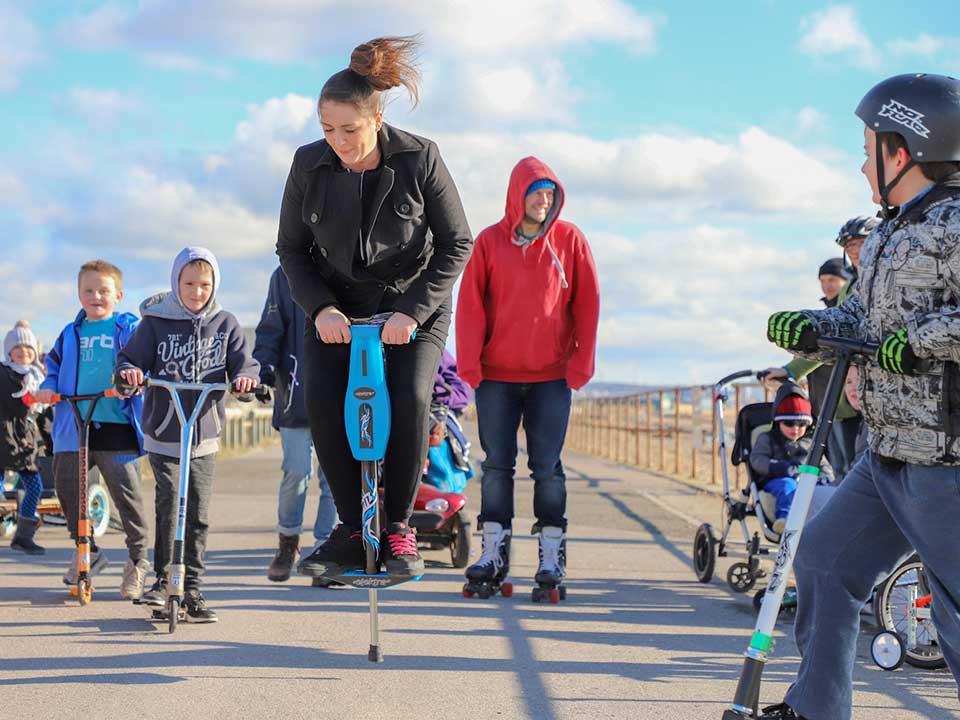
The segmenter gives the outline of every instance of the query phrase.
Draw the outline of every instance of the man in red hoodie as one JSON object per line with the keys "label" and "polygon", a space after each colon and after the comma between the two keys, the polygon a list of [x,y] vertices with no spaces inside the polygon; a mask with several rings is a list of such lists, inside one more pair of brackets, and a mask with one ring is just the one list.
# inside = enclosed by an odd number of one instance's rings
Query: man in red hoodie
{"label": "man in red hoodie", "polygon": [[481,558],[465,572],[469,581],[482,582],[501,580],[508,572],[511,528],[514,511],[514,482],[519,424],[523,418],[527,442],[528,463],[534,482],[535,533],[540,534],[540,562],[536,582],[557,585],[565,573],[566,489],[561,457],[571,402],[571,392],[584,386],[593,375],[600,292],[595,265],[586,239],[575,225],[558,219],[564,200],[563,188],[553,171],[534,156],[519,161],[511,173],[504,219],[480,232],[462,279],[456,311],[456,342],[460,376],[475,389],[480,438],[484,452],[481,511],[478,521],[484,534]]}

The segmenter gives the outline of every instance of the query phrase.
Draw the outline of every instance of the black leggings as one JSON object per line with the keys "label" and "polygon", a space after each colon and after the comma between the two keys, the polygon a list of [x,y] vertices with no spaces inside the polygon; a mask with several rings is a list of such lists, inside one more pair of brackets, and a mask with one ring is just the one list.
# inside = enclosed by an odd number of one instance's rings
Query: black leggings
{"label": "black leggings", "polygon": [[[428,452],[430,403],[449,324],[449,312],[429,319],[417,332],[415,340],[406,345],[385,345],[386,377],[392,406],[391,433],[384,461],[384,509],[387,522],[407,522],[411,514],[416,492]],[[349,370],[350,344],[326,344],[318,339],[312,325],[307,326],[304,347],[305,401],[313,440],[319,463],[329,483],[341,522],[358,530],[361,526],[361,486],[360,463],[353,458],[347,439],[344,420],[344,406]]]}

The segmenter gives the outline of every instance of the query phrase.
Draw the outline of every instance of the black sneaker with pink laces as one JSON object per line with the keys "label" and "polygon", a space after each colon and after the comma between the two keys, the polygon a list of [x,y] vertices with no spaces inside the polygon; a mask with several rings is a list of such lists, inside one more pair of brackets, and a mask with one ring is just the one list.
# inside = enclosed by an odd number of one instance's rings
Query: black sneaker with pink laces
{"label": "black sneaker with pink laces", "polygon": [[381,555],[387,573],[393,578],[410,578],[424,574],[424,563],[418,551],[415,532],[404,523],[390,523],[382,535]]}

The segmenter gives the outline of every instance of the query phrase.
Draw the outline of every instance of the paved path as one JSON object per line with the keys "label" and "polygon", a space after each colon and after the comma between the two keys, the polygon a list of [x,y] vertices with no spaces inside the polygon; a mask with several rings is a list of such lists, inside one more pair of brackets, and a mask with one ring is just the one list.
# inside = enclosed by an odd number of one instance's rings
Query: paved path
{"label": "paved path", "polygon": [[[460,594],[462,575],[450,567],[447,551],[427,552],[428,572],[422,581],[382,593],[381,623],[386,662],[376,667],[366,661],[368,630],[366,594],[348,589],[314,590],[305,577],[274,585],[264,577],[274,546],[278,447],[220,461],[214,505],[206,594],[222,619],[217,625],[184,625],[172,636],[147,621],[144,610],[119,600],[116,593],[125,554],[120,534],[112,530],[103,540],[112,561],[91,606],[80,608],[58,580],[72,551],[62,528],[44,527],[37,537],[50,551],[36,563],[0,549],[0,702],[14,718],[372,718],[531,718],[549,720],[594,718],[719,719],[734,690],[754,618],[749,597],[732,594],[719,578],[704,586],[695,581],[689,562],[694,524],[719,517],[720,499],[671,480],[572,453],[567,457],[571,530],[568,601],[558,606],[532,605],[528,593],[536,562],[536,542],[523,532],[531,526],[532,482],[519,481],[513,571],[518,593],[512,599],[466,600]],[[948,674],[907,668],[888,675],[870,663],[865,625],[856,670],[855,719],[960,718],[954,683]],[[779,701],[797,665],[789,618],[783,619],[774,659],[765,672],[764,701]],[[478,507],[478,482],[469,490],[474,509]],[[317,505],[312,491],[307,517]]]}

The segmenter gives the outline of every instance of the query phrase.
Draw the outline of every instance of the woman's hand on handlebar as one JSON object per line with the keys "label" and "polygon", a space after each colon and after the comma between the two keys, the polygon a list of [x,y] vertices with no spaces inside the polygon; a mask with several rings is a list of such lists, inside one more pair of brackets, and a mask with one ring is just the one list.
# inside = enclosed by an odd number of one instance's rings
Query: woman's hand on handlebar
{"label": "woman's hand on handlebar", "polygon": [[788,378],[788,371],[782,367],[771,367],[759,372],[763,384],[772,390],[778,390],[780,383],[779,381]]}
{"label": "woman's hand on handlebar", "polygon": [[417,328],[417,322],[409,316],[399,312],[394,312],[384,325],[381,332],[381,339],[384,344],[406,344],[410,342],[413,334]]}
{"label": "woman's hand on handlebar", "polygon": [[318,336],[324,343],[349,343],[351,339],[350,324],[349,319],[335,306],[327,306],[316,315],[314,322]]}

